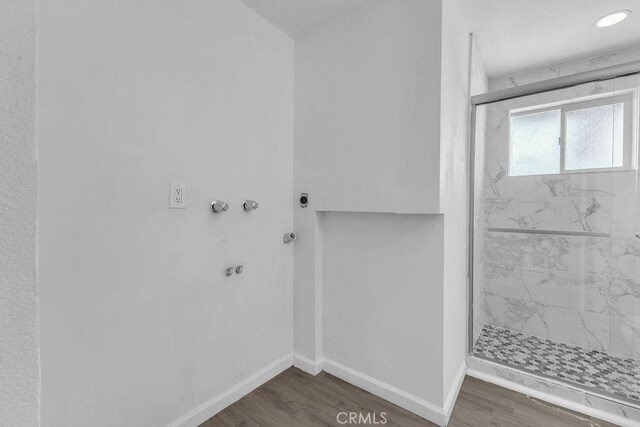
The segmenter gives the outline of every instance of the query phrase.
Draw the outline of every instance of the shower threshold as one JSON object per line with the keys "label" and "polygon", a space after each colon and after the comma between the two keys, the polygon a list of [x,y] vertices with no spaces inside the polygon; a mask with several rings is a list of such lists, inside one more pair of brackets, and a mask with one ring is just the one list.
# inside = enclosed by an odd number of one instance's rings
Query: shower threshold
{"label": "shower threshold", "polygon": [[545,377],[569,383],[581,388],[587,388],[634,405],[640,405],[640,360],[610,355],[604,352],[556,342],[513,331],[485,323],[473,349],[474,356]]}

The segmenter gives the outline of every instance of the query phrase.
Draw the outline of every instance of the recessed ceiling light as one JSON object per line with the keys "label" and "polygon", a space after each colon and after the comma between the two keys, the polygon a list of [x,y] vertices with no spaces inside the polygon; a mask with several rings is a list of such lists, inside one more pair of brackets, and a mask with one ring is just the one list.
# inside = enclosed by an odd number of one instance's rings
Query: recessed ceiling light
{"label": "recessed ceiling light", "polygon": [[602,28],[611,26],[616,24],[622,21],[630,15],[632,11],[626,10],[622,10],[613,12],[599,18],[595,23],[596,26]]}

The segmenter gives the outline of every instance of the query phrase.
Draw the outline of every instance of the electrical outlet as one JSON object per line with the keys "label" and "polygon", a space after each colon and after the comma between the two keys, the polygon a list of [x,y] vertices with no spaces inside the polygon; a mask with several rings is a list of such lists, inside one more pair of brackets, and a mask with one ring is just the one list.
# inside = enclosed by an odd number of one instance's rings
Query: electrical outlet
{"label": "electrical outlet", "polygon": [[170,182],[170,200],[169,207],[176,209],[186,209],[185,194],[185,188],[184,184]]}

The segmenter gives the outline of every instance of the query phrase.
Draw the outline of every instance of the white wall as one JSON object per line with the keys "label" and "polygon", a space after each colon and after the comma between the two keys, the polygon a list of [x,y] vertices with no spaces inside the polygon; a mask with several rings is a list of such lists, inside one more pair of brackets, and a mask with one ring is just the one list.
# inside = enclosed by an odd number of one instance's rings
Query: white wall
{"label": "white wall", "polygon": [[439,139],[438,126],[440,118],[440,2],[419,0],[375,0],[300,36],[295,42],[295,96],[296,108],[295,189],[311,194],[314,209],[328,211],[419,213],[439,213]]}
{"label": "white wall", "polygon": [[[293,97],[293,42],[235,0],[176,3],[153,2],[44,0],[40,13],[41,194],[41,242],[43,382],[43,425],[166,425],[291,351],[295,331],[295,351],[315,362],[324,356],[410,394],[440,410],[451,387],[453,367],[463,358],[462,299],[464,269],[455,263],[466,258],[462,236],[467,231],[462,167],[466,148],[457,145],[466,135],[460,96],[467,96],[466,58],[440,51],[467,40],[454,29],[441,41],[441,24],[449,16],[439,1],[376,0],[320,26],[295,41],[295,104]],[[280,236],[292,228],[293,156],[295,194],[305,191],[312,195],[309,209],[294,206],[297,243],[284,247]],[[187,210],[168,210],[168,181],[173,179],[187,183]],[[213,197],[231,202],[231,211],[216,217],[207,208]],[[239,208],[244,197],[259,200],[260,210],[245,215]],[[244,263],[244,275],[224,278],[224,267]],[[292,291],[292,255],[295,246],[295,295]],[[441,117],[441,110],[453,113],[451,121]],[[294,105],[296,148],[293,153]],[[456,99],[451,103],[440,98],[451,95]],[[452,72],[442,83],[441,72]],[[444,246],[446,232],[453,242]]]}
{"label": "white wall", "polygon": [[[305,210],[295,206],[295,225],[300,237],[295,250],[295,350],[318,364],[323,356],[330,366],[340,365],[410,395],[423,406],[417,410],[441,423],[465,357],[467,321],[467,188],[469,35],[454,5],[440,2],[375,0],[302,35],[295,42],[296,110],[294,176],[294,193],[309,192],[311,204]],[[409,213],[441,213],[445,215],[403,215]]]}
{"label": "white wall", "polygon": [[[292,247],[282,244],[282,234],[292,229],[293,41],[236,0],[178,2],[41,0],[39,24],[40,167],[40,265],[42,289],[43,426],[164,426],[292,351]],[[187,185],[187,210],[168,210],[168,180],[179,179]],[[214,197],[230,202],[229,212],[213,215],[207,206]],[[259,210],[244,214],[239,203],[247,197],[259,201]],[[244,263],[245,273],[226,279],[224,267]]]}
{"label": "white wall", "polygon": [[318,367],[323,356],[322,308],[323,240],[323,212],[318,212],[312,207],[301,209],[297,203],[294,207],[294,224],[298,237],[294,247],[294,305],[293,309],[294,321],[294,354],[312,360]]}
{"label": "white wall", "polygon": [[0,426],[38,426],[40,385],[38,337],[37,236],[37,157],[36,130],[36,2],[27,0],[3,0],[0,18],[0,130],[0,233]]}
{"label": "white wall", "polygon": [[442,325],[443,305],[442,272],[443,252],[433,249],[443,243],[443,215],[405,215],[362,213],[325,213],[323,222],[324,256],[323,281],[324,357],[437,405],[442,405]]}
{"label": "white wall", "polygon": [[467,306],[468,222],[468,147],[469,125],[469,95],[470,49],[468,25],[461,18],[462,14],[459,8],[457,0],[442,1],[442,49],[440,142],[441,146],[440,172],[441,190],[441,207],[444,213],[444,261],[443,302],[444,306],[443,323],[443,399],[448,399],[466,357]]}
{"label": "white wall", "polygon": [[296,196],[305,191],[310,195],[309,208],[294,206],[295,228],[300,234],[295,251],[295,352],[315,361],[322,357],[322,327],[318,323],[322,316],[322,236],[319,212],[329,211],[362,212],[439,212],[439,152],[440,6],[439,2],[375,0],[336,18],[304,34],[295,40],[295,112],[294,187]]}

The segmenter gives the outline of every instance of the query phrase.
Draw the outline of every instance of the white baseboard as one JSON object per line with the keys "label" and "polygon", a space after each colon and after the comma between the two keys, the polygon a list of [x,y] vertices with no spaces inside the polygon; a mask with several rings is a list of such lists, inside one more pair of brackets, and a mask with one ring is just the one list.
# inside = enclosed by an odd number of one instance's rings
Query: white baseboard
{"label": "white baseboard", "polygon": [[444,408],[446,423],[448,424],[460,391],[467,373],[467,366],[466,361],[463,361],[456,376],[452,387],[446,399],[444,404]]}
{"label": "white baseboard", "polygon": [[445,410],[429,402],[402,390],[347,367],[329,359],[324,359],[324,365],[323,370],[341,379],[395,404],[428,420],[442,426],[446,425],[447,418]]}
{"label": "white baseboard", "polygon": [[168,427],[196,427],[258,387],[292,366],[293,360],[292,353],[277,360],[250,376],[234,386],[199,406],[170,424]]}
{"label": "white baseboard", "polygon": [[546,393],[496,376],[472,369],[467,370],[468,375],[479,379],[517,392],[544,401],[587,415],[624,427],[638,427],[638,423],[615,414],[598,409],[563,398]]}
{"label": "white baseboard", "polygon": [[323,369],[323,359],[318,360],[314,361],[301,355],[297,353],[294,353],[293,358],[293,366],[300,369],[305,372],[314,376],[321,372]]}

